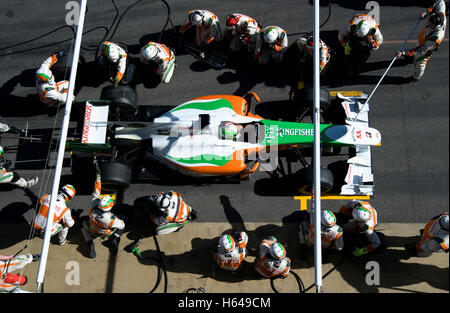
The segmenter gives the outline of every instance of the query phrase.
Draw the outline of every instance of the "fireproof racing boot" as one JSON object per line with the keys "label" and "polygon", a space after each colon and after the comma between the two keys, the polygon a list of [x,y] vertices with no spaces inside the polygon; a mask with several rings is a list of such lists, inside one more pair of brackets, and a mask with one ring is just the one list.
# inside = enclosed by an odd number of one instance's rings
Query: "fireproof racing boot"
{"label": "fireproof racing boot", "polygon": [[193,209],[192,209],[190,214],[188,218],[189,220],[193,221],[197,219],[198,217],[198,213]]}
{"label": "fireproof racing boot", "polygon": [[89,248],[89,257],[92,258],[96,258],[96,254],[95,247],[93,240],[89,240],[91,241],[87,241]]}

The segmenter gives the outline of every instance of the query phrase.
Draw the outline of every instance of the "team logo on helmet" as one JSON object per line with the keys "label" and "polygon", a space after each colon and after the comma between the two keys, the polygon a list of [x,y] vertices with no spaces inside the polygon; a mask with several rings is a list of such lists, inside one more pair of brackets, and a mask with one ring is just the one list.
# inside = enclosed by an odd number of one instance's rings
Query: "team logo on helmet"
{"label": "team logo on helmet", "polygon": [[114,199],[110,196],[102,196],[98,204],[98,208],[106,212],[111,210],[114,205]]}

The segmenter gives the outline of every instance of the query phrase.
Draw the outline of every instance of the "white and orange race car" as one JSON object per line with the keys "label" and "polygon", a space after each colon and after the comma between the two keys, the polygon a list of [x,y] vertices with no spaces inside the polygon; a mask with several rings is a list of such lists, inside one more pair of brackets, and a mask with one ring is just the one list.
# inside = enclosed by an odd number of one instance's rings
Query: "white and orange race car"
{"label": "white and orange race car", "polygon": [[[252,99],[260,100],[256,94],[250,93],[243,97],[232,95],[210,95],[196,98],[174,107],[165,107],[156,113],[137,114],[135,118],[125,121],[111,121],[111,112],[116,112],[114,101],[86,101],[82,130],[81,139],[69,142],[67,146],[72,152],[72,156],[81,157],[89,155],[108,156],[110,163],[102,168],[102,174],[107,172],[109,177],[107,181],[123,181],[126,186],[131,179],[122,177],[142,173],[142,168],[136,171],[132,168],[143,159],[151,160],[152,163],[162,165],[184,175],[199,177],[230,177],[242,179],[261,168],[269,169],[270,162],[277,157],[278,151],[294,148],[312,147],[314,142],[314,124],[288,121],[269,120],[251,112],[250,107]],[[342,125],[320,124],[320,143],[325,146],[347,146],[356,147],[356,155],[348,160],[349,167],[345,185],[341,188],[341,194],[372,194],[373,188],[370,147],[382,144],[380,132],[368,126],[368,105],[361,111],[360,98],[344,97],[338,94],[347,117],[347,123]],[[224,124],[231,124],[238,131],[230,136],[222,131]],[[303,181],[301,190],[307,191],[312,182]]]}

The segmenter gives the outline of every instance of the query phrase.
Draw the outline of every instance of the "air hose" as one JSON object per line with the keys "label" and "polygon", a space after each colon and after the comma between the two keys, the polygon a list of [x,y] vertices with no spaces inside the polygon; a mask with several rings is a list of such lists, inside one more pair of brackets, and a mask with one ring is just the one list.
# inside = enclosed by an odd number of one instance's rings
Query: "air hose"
{"label": "air hose", "polygon": [[[293,275],[297,282],[299,289],[299,293],[305,293],[306,290],[305,289],[304,284],[299,275],[294,272],[289,272]],[[275,293],[279,293],[279,291],[275,288],[274,284],[274,280],[275,280],[280,277],[270,278],[270,284],[272,289]]]}
{"label": "air hose", "polygon": [[[332,268],[326,273],[322,276],[322,279],[326,278],[327,276],[339,266],[342,264],[345,258],[345,253],[343,253],[341,258],[336,265]],[[311,288],[315,286],[315,282],[303,291],[306,292],[311,289]]]}
{"label": "air hose", "polygon": [[151,260],[157,263],[158,267],[158,272],[156,281],[154,286],[149,293],[153,293],[159,286],[163,277],[164,277],[164,293],[167,293],[168,280],[166,271],[163,260],[163,255],[160,249],[156,235],[153,235],[156,247],[159,255],[159,259],[153,257],[147,256],[143,256],[139,250],[138,247],[144,238],[143,236],[130,245],[127,250],[135,255],[140,260]]}

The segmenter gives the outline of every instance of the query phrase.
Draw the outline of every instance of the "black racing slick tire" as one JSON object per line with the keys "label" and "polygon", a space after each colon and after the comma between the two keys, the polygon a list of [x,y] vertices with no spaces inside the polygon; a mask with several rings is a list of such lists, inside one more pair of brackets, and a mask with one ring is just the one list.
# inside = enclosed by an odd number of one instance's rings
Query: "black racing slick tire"
{"label": "black racing slick tire", "polygon": [[[55,78],[56,82],[58,82],[64,80],[69,80],[71,72],[72,59],[72,55],[68,55],[66,54],[59,58],[58,57],[58,61],[52,66],[51,70]],[[81,55],[80,54],[78,63],[78,67],[86,63],[85,58]]]}
{"label": "black racing slick tire", "polygon": [[118,191],[124,190],[128,188],[131,182],[131,168],[127,165],[123,163],[115,161],[109,161],[101,164],[100,169],[101,175],[102,189],[113,192]]}
{"label": "black racing slick tire", "polygon": [[[296,92],[294,100],[295,104],[303,108],[309,107],[313,107],[314,103],[314,89],[312,88],[306,87]],[[324,112],[329,108],[330,104],[330,99],[328,90],[324,89],[320,89],[320,107],[322,112]]]}
{"label": "black racing slick tire", "polygon": [[127,115],[125,116],[131,117],[136,115],[138,111],[137,96],[137,92],[133,87],[126,85],[120,85],[116,87],[112,85],[106,87],[102,89],[100,99],[110,101],[112,105],[118,109],[122,115]]}
{"label": "black racing slick tire", "polygon": [[[300,193],[305,194],[311,195],[313,191],[314,185],[314,167],[306,167],[295,173],[295,177],[297,189]],[[333,173],[329,169],[321,167],[320,173],[321,193],[325,194],[332,190],[334,185],[334,180]]]}

